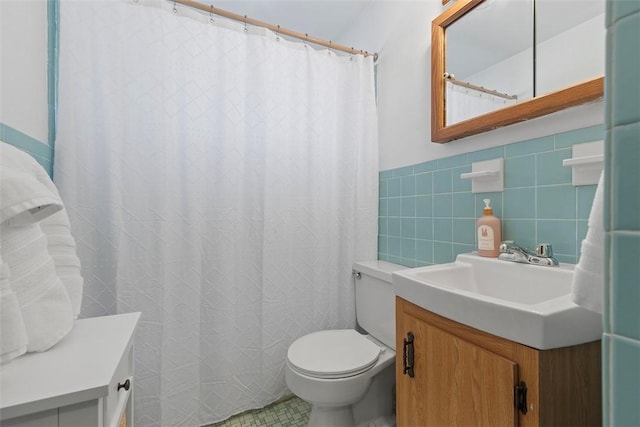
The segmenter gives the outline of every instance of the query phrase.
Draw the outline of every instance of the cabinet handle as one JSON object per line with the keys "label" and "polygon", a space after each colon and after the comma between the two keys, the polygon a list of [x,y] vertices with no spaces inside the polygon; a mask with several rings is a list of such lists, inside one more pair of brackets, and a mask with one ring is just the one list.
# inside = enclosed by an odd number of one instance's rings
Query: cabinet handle
{"label": "cabinet handle", "polygon": [[407,332],[407,338],[404,338],[403,353],[403,374],[409,375],[410,378],[414,378],[414,343],[414,336],[412,332]]}
{"label": "cabinet handle", "polygon": [[[117,402],[113,406],[113,408],[109,402],[110,423],[104,423],[104,427],[123,427],[122,420],[128,420],[127,425],[132,424],[132,415],[130,410],[128,412],[127,408],[132,396],[131,395],[133,391],[133,384],[134,378],[130,376],[122,383],[118,383]],[[124,388],[125,392],[119,392],[120,388]]]}
{"label": "cabinet handle", "polygon": [[130,380],[128,379],[123,383],[118,383],[117,387],[117,391],[120,391],[121,388],[124,388],[126,392],[127,391],[128,391],[130,387]]}
{"label": "cabinet handle", "polygon": [[520,411],[523,415],[527,413],[527,388],[526,383],[522,382],[515,386],[515,405],[516,409]]}

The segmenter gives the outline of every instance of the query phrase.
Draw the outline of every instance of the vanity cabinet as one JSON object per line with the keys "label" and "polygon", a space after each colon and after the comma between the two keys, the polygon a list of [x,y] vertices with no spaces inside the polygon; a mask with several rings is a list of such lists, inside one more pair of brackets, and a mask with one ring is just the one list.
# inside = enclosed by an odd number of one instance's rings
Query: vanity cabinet
{"label": "vanity cabinet", "polygon": [[133,335],[140,317],[140,313],[123,314],[77,320],[68,335],[48,351],[41,353],[28,353],[0,367],[0,426],[5,427],[64,427],[68,426],[83,427],[124,427],[133,425],[132,411],[133,375]]}
{"label": "vanity cabinet", "polygon": [[601,398],[601,364],[600,341],[570,347],[547,350],[539,350],[495,336],[434,314],[401,298],[396,296],[396,338],[397,426],[402,427],[425,426],[506,426],[510,425],[533,426],[545,425],[582,426],[602,424]]}

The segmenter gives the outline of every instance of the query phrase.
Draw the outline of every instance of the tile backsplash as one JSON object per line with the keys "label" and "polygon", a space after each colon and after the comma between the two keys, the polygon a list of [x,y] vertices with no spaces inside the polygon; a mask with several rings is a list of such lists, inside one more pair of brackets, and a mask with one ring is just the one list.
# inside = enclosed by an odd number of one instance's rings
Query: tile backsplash
{"label": "tile backsplash", "polygon": [[[572,158],[572,144],[601,140],[605,137],[604,124],[576,130],[404,167],[380,172],[378,258],[411,267],[450,262],[459,254],[476,250],[475,221],[482,213],[483,199],[489,198],[495,214],[501,220],[503,240],[513,240],[522,246],[533,248],[536,243],[551,243],[559,262],[576,263],[579,257],[581,241],[586,237],[588,219],[596,189],[595,185],[572,187],[572,169],[562,165],[563,159]],[[485,160],[504,157],[504,192],[488,193],[471,193],[471,180],[461,180],[460,174],[471,171],[472,162]]]}
{"label": "tile backsplash", "polygon": [[640,87],[640,2],[607,0],[606,7],[607,45],[605,87],[605,116],[607,139],[605,146],[607,163],[607,175],[605,179],[609,191],[605,192],[604,215],[607,247],[605,261],[608,270],[605,276],[605,291],[603,351],[603,426],[640,426],[640,411],[638,396],[640,388],[640,262],[640,175],[637,170],[640,163],[640,104],[638,96]]}

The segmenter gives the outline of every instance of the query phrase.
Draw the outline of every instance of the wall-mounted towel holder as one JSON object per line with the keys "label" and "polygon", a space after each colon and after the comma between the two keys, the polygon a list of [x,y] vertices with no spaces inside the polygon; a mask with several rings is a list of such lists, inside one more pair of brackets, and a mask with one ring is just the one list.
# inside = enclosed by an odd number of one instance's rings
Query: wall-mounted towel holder
{"label": "wall-mounted towel holder", "polygon": [[464,173],[460,175],[460,179],[472,179],[472,193],[495,192],[502,192],[504,188],[503,169],[503,157],[494,159],[472,163],[472,172]]}
{"label": "wall-mounted towel holder", "polygon": [[572,167],[572,186],[593,185],[598,184],[599,178],[604,166],[604,145],[603,141],[595,141],[591,142],[573,145],[573,158],[563,160],[563,166]]}

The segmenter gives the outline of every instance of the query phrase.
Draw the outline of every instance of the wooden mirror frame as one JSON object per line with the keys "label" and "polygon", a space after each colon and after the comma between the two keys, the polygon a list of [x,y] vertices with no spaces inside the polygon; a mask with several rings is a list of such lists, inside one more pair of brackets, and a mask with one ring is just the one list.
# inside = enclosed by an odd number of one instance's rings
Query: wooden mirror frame
{"label": "wooden mirror frame", "polygon": [[445,29],[485,0],[458,0],[453,5],[432,22],[431,90],[431,136],[432,142],[443,143],[481,133],[505,126],[550,114],[571,107],[597,100],[604,96],[604,77],[599,77],[559,90],[540,96],[497,110],[450,125],[446,125],[445,118],[446,109],[444,76],[445,70],[446,48]]}

